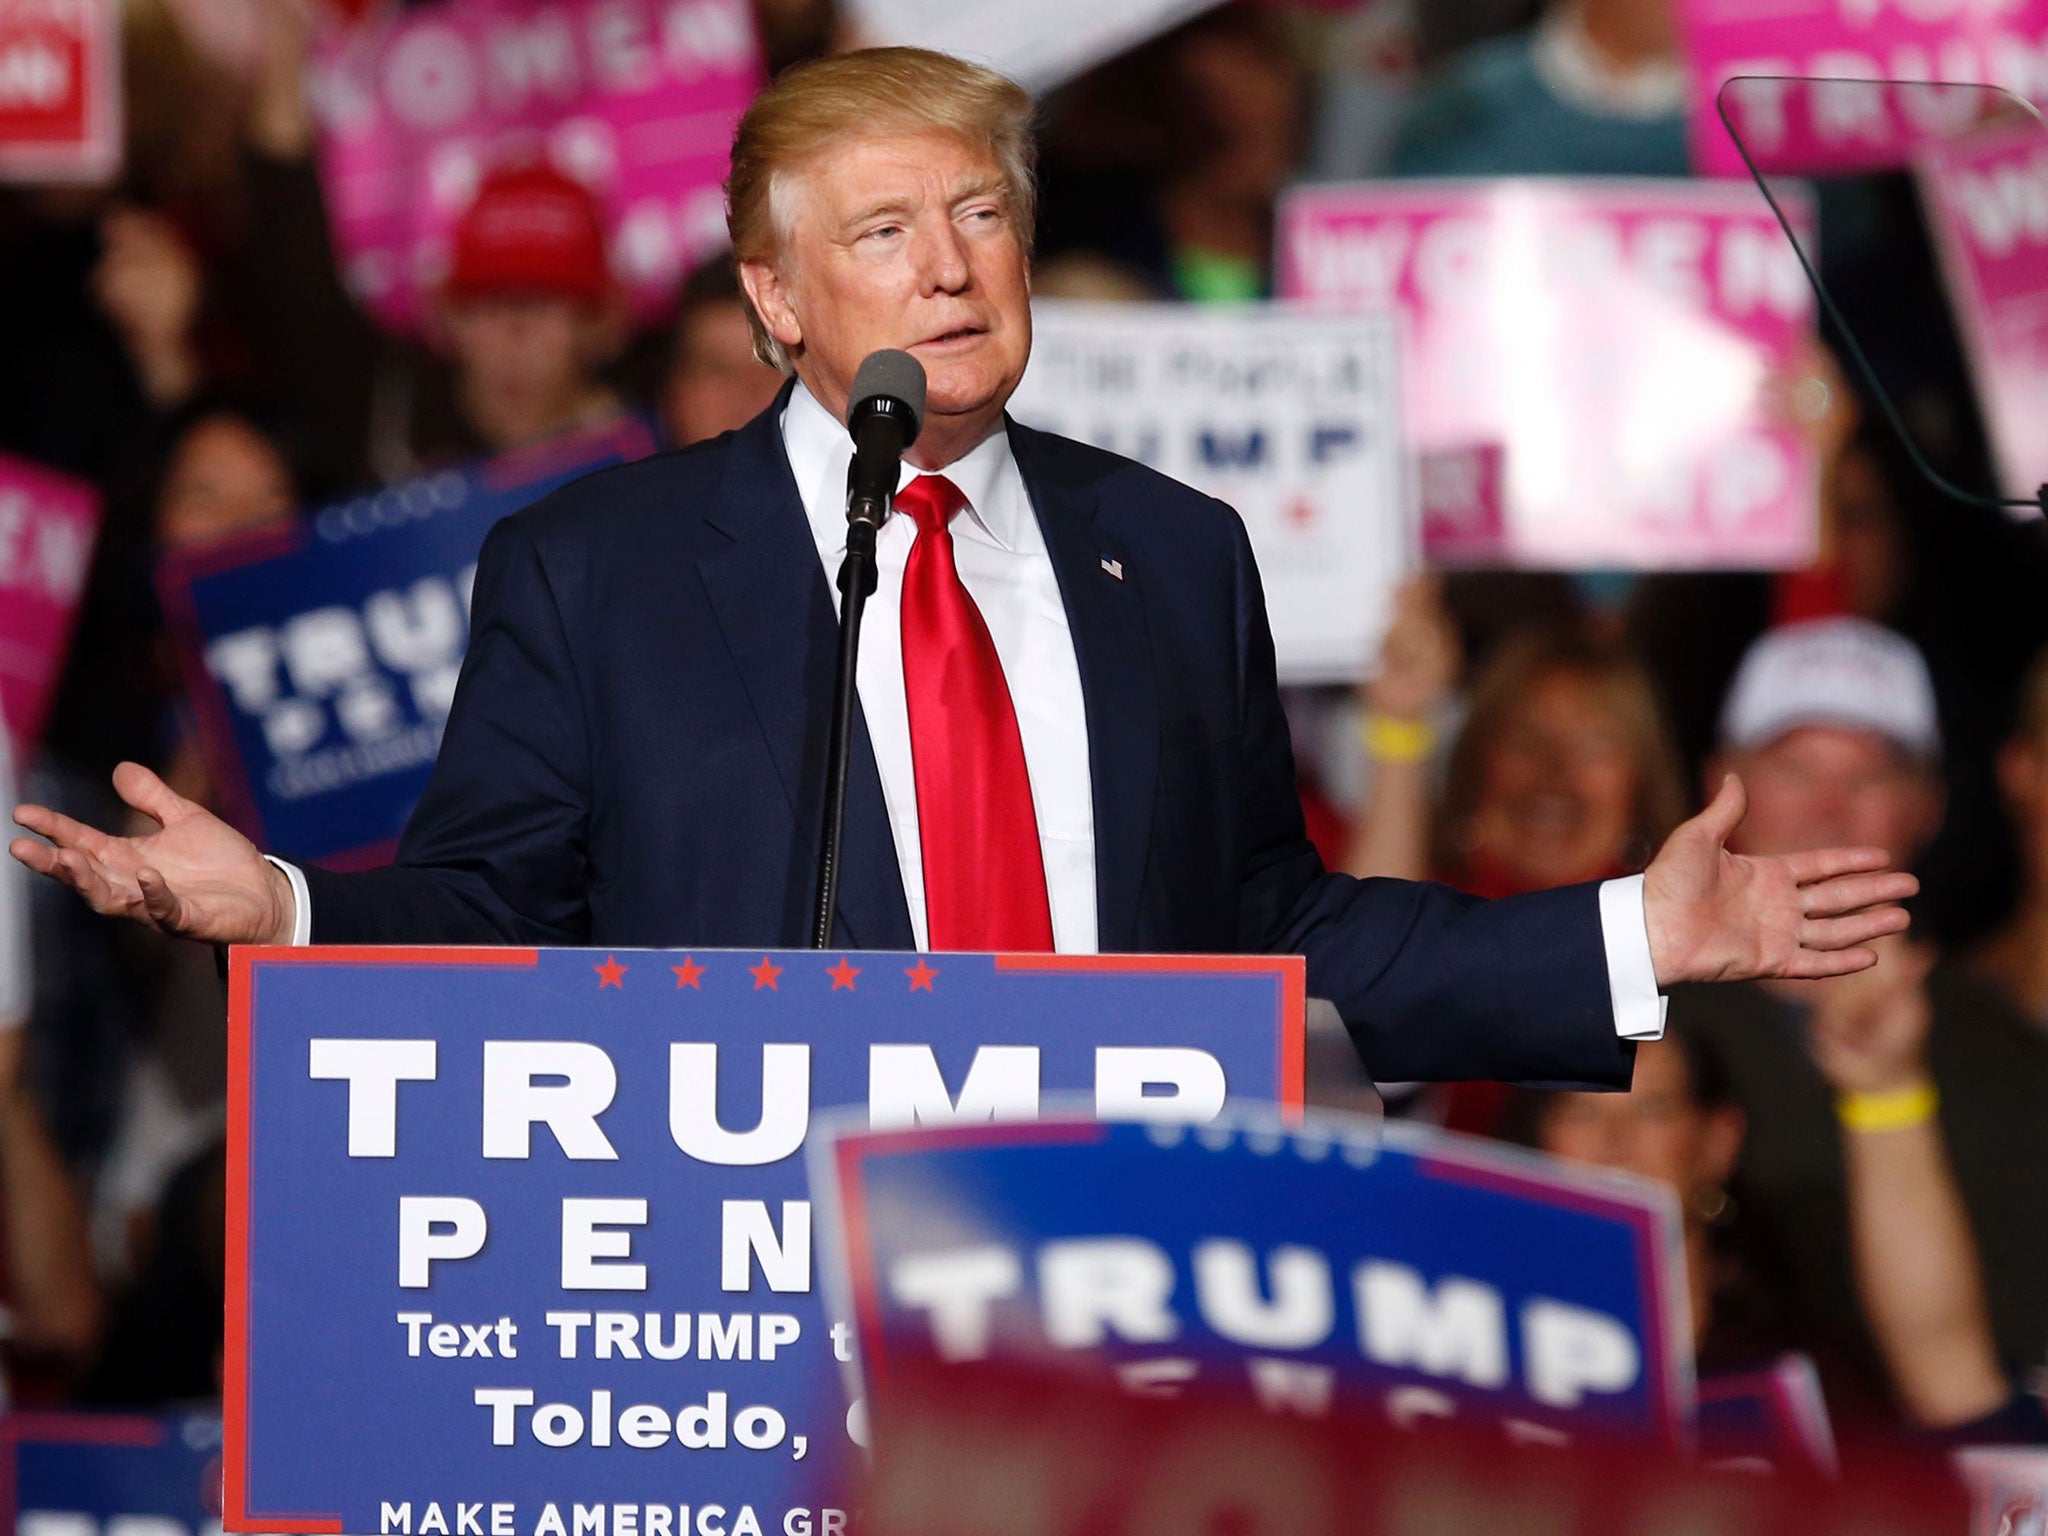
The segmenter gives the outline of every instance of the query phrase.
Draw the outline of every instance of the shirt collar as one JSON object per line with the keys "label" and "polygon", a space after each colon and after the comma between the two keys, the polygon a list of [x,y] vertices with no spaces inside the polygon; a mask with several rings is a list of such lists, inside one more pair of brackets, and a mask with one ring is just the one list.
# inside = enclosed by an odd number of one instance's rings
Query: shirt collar
{"label": "shirt collar", "polygon": [[[854,452],[848,430],[798,381],[782,414],[781,431],[794,478],[804,498],[806,514],[815,525],[829,521],[836,530],[844,518],[846,474]],[[970,452],[941,470],[967,500],[969,514],[1000,547],[1015,552],[1024,546],[1019,518],[1029,513],[1024,499],[999,493],[1005,470],[1014,464],[1005,423],[1000,422],[994,431]],[[920,472],[906,460],[899,481],[899,489]]]}
{"label": "shirt collar", "polygon": [[1540,79],[1553,93],[1582,110],[1606,116],[1647,121],[1667,117],[1684,110],[1689,75],[1680,60],[1659,60],[1623,68],[1601,54],[1586,31],[1575,5],[1554,6],[1536,26],[1530,54]]}

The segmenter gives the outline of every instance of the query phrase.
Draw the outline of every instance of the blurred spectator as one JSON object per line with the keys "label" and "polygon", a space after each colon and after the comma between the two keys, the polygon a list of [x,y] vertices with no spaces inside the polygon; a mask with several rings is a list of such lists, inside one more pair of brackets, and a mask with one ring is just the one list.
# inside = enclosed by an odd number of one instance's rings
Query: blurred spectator
{"label": "blurred spectator", "polygon": [[197,257],[167,216],[145,208],[115,207],[100,221],[102,252],[91,277],[95,299],[119,336],[146,401],[157,411],[171,410],[189,398],[202,381],[203,370],[195,341],[204,281]]}
{"label": "blurred spectator", "polygon": [[1161,293],[1197,302],[1227,302],[1263,298],[1270,290],[1274,203],[1301,161],[1306,130],[1306,94],[1301,73],[1275,17],[1254,7],[1215,9],[1084,78],[1052,110],[1046,141],[1045,193],[1041,200],[1040,251],[1047,260],[1081,249],[1118,264]]}
{"label": "blurred spectator", "polygon": [[[100,1301],[82,1209],[70,1173],[50,1136],[23,1063],[32,993],[28,890],[18,867],[0,870],[0,1404],[48,1395],[75,1374],[97,1342]],[[0,728],[0,803],[12,804],[16,787],[7,732]]]}
{"label": "blurred spectator", "polygon": [[250,236],[254,252],[250,298],[272,375],[316,440],[319,468],[338,481],[389,480],[606,420],[624,411],[619,397],[601,376],[627,340],[623,307],[608,267],[601,208],[589,189],[546,164],[506,164],[489,170],[455,231],[451,271],[435,300],[425,346],[381,333],[342,288],[312,149],[313,127],[305,86],[309,20],[300,0],[265,0],[262,53],[249,123]]}
{"label": "blurred spectator", "polygon": [[1680,55],[1672,0],[1556,0],[1531,30],[1479,45],[1458,56],[1418,93],[1394,140],[1392,171],[1407,176],[1546,174],[1684,176],[1690,171],[1685,119],[1687,75]]}
{"label": "blurred spectator", "polygon": [[1450,755],[1437,809],[1425,765],[1456,662],[1449,620],[1425,588],[1410,589],[1384,646],[1380,669],[1366,686],[1362,741],[1374,760],[1375,783],[1359,822],[1351,863],[1354,874],[1441,879],[1477,894],[1497,897],[1638,872],[1685,813],[1682,782],[1654,692],[1640,666],[1622,650],[1566,630],[1535,633],[1508,644],[1473,684],[1468,714]]}
{"label": "blurred spectator", "polygon": [[2048,1033],[2048,650],[2036,657],[2022,693],[2016,727],[1998,756],[1997,769],[2005,807],[2018,832],[2021,879],[2020,897],[2009,919],[1988,938],[1974,956],[1973,967],[2034,1025]]}
{"label": "blurred spectator", "polygon": [[730,259],[720,259],[701,266],[685,283],[678,300],[670,357],[661,390],[660,413],[669,444],[684,447],[738,428],[772,403],[783,376],[755,355],[745,298]]}
{"label": "blurred spectator", "polygon": [[[1973,1227],[1981,1239],[1991,1317],[2000,1355],[2016,1365],[2035,1365],[2048,1351],[2048,1118],[2048,1045],[1993,995],[1951,966],[1925,974],[1895,951],[1856,985],[1835,981],[1674,989],[1670,1026],[1696,1037],[1731,1083],[1750,1129],[1733,1181],[1745,1256],[1761,1279],[1782,1293],[1791,1325],[1808,1341],[1838,1402],[1866,1399],[1882,1379],[1853,1281],[1845,1173],[1832,1088],[1815,1057],[1815,1039],[1843,1031],[1888,993],[1894,1006],[1927,1010],[1926,1069],[1939,1098],[1941,1132]],[[1941,821],[1940,734],[1927,667],[1909,641],[1863,621],[1838,618],[1769,633],[1745,658],[1724,710],[1714,777],[1735,770],[1748,790],[1748,814],[1730,841],[1738,854],[1788,854],[1825,846],[1882,846],[1900,866],[1916,861]]]}
{"label": "blurred spectator", "polygon": [[1914,1423],[1946,1430],[1958,1440],[2048,1440],[2048,1418],[2039,1399],[2015,1387],[1999,1362],[1992,1334],[1978,1251],[1936,1114],[1940,1102],[1926,1051],[1932,1012],[1923,983],[1933,963],[1933,952],[1900,938],[1883,942],[1880,967],[1831,982],[1834,999],[1814,1016],[1812,1056],[1834,1092],[1842,1142],[1852,1259],[1860,1298],[1901,1409]]}
{"label": "blurred spectator", "polygon": [[1667,1187],[1674,1195],[1681,1218],[1695,1358],[1702,1373],[1760,1363],[1788,1346],[1770,1317],[1768,1299],[1715,1244],[1716,1227],[1733,1211],[1726,1186],[1745,1137],[1744,1117],[1712,1060],[1679,1034],[1639,1045],[1632,1088],[1624,1094],[1566,1092],[1517,1094],[1510,1120],[1512,1137],[1569,1162],[1624,1171]]}

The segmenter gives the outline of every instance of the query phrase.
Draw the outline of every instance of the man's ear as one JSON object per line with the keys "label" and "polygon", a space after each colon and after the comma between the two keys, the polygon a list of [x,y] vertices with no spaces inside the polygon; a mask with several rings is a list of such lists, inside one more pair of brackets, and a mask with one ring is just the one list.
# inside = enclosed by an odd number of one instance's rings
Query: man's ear
{"label": "man's ear", "polygon": [[786,349],[797,350],[803,343],[802,328],[792,301],[790,286],[774,264],[762,260],[748,260],[738,263],[738,275],[750,302],[769,334]]}

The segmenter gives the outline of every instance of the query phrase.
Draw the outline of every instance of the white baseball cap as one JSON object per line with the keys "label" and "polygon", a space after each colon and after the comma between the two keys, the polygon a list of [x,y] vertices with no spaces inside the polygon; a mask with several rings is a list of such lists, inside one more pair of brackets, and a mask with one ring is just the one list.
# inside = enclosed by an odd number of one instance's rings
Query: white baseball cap
{"label": "white baseball cap", "polygon": [[1931,676],[1921,652],[1911,641],[1888,629],[1858,618],[1833,618],[1797,623],[1765,633],[1745,653],[1724,705],[1718,733],[1724,748],[1745,749],[1764,746],[1800,725],[1829,725],[1876,732],[1920,760],[1935,761],[1941,757],[1942,743]]}

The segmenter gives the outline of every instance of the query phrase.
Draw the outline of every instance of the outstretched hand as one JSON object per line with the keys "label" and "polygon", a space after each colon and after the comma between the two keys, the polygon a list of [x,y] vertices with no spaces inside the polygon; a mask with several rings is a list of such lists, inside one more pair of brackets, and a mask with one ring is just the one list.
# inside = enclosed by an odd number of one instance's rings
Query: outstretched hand
{"label": "outstretched hand", "polygon": [[136,763],[123,763],[114,771],[113,786],[128,805],[157,823],[160,830],[132,837],[112,836],[40,805],[21,805],[14,810],[17,824],[44,839],[16,838],[8,847],[12,856],[30,869],[69,884],[99,913],[132,918],[167,934],[213,943],[289,943],[296,913],[289,882],[247,839],[197,804],[177,794],[154,773]]}
{"label": "outstretched hand", "polygon": [[1909,918],[1899,903],[1919,890],[1913,875],[1890,869],[1891,855],[1878,848],[1839,848],[1773,857],[1750,857],[1730,853],[1725,844],[1746,813],[1747,799],[1739,778],[1729,775],[1711,805],[1672,833],[1646,871],[1644,899],[1651,952],[1659,989],[1678,983],[1766,978],[1815,979],[1856,973],[1877,964],[1876,939],[1905,930]]}

